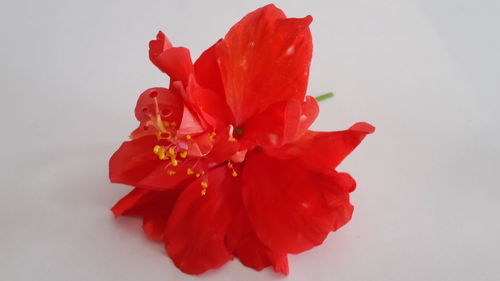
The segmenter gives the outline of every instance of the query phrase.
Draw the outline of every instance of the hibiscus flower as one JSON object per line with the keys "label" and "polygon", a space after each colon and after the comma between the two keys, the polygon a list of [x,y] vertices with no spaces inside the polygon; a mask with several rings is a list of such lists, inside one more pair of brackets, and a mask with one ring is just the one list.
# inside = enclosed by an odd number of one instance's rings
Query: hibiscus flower
{"label": "hibiscus flower", "polygon": [[336,172],[335,168],[374,128],[366,123],[357,123],[347,130],[334,132],[315,132],[308,129],[318,115],[319,109],[316,100],[306,94],[312,50],[312,42],[309,26],[313,18],[286,18],[285,14],[273,5],[268,5],[249,14],[231,28],[227,35],[208,49],[193,64],[188,48],[174,47],[161,31],[150,43],[149,55],[152,62],[171,78],[169,88],[150,88],[140,95],[134,112],[141,125],[131,133],[131,140],[123,143],[110,160],[110,178],[112,182],[135,186],[134,190],[119,201],[112,209],[116,216],[138,216],[143,218],[143,228],[146,235],[165,244],[166,251],[177,267],[185,273],[198,274],[221,266],[236,256],[244,265],[260,270],[271,265],[277,272],[288,274],[287,255],[300,253],[322,243],[329,232],[337,230],[351,219],[353,208],[349,201],[349,193],[355,189],[355,182],[349,174]]}

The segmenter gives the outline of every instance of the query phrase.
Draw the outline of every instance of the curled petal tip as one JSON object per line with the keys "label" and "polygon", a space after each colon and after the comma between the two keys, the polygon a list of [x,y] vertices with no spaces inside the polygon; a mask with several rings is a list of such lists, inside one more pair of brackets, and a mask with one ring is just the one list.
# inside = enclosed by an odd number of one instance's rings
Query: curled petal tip
{"label": "curled petal tip", "polygon": [[363,133],[369,134],[373,133],[375,131],[375,127],[365,122],[359,122],[351,126],[349,130],[356,131],[365,132]]}
{"label": "curled petal tip", "polygon": [[306,15],[308,16],[304,17],[304,19],[307,25],[308,25],[313,21],[313,17],[310,15]]}

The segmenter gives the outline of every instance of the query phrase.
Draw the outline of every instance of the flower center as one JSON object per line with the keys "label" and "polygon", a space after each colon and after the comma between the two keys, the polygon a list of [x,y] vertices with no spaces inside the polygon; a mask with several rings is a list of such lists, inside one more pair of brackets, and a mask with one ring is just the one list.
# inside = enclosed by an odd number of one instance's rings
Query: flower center
{"label": "flower center", "polygon": [[[238,174],[233,166],[232,160],[240,162],[238,159],[232,157],[232,154],[236,153],[237,144],[237,139],[233,135],[233,130],[237,136],[242,136],[243,130],[240,128],[235,128],[230,126],[217,132],[213,131],[192,130],[189,126],[179,127],[179,124],[183,118],[182,113],[178,113],[180,109],[176,101],[168,100],[169,95],[153,91],[144,95],[144,107],[140,108],[141,124],[143,132],[147,135],[155,135],[159,143],[153,146],[152,151],[161,161],[165,161],[164,169],[166,174],[170,176],[191,176],[195,178],[200,178],[201,196],[205,195],[209,186],[208,171],[214,167],[226,164],[232,176],[236,177]],[[221,158],[226,160],[221,162]]]}
{"label": "flower center", "polygon": [[192,176],[196,178],[201,178],[200,184],[202,188],[201,194],[206,195],[206,190],[208,186],[208,179],[207,172],[210,167],[210,161],[203,157],[189,156],[188,152],[190,148],[190,145],[197,145],[192,143],[194,140],[191,135],[187,135],[182,138],[179,138],[174,134],[163,137],[159,135],[158,140],[166,139],[171,143],[167,145],[155,145],[153,148],[153,153],[159,157],[157,159],[168,162],[165,166],[166,173],[170,176],[174,176],[179,172],[185,172],[187,176]]}
{"label": "flower center", "polygon": [[[201,185],[201,194],[202,196],[206,195],[209,184],[207,171],[212,167],[210,160],[205,157],[188,157],[188,151],[180,149],[180,147],[172,143],[168,145],[155,145],[153,148],[153,153],[158,156],[158,159],[164,161],[168,161],[167,165],[165,166],[166,172],[169,176],[173,176],[177,174],[178,170],[184,170],[188,176],[193,176],[196,178],[201,178],[200,187]],[[228,159],[227,166],[230,170],[233,177],[239,176],[235,169],[232,162]],[[192,137],[187,134],[186,139],[190,140]],[[208,136],[215,136],[213,133]]]}

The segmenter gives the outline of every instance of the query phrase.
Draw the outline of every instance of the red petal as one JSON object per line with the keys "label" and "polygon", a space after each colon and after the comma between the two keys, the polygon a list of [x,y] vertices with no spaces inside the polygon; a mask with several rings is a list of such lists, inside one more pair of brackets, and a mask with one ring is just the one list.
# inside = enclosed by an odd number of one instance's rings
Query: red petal
{"label": "red petal", "polygon": [[201,191],[200,180],[194,182],[185,189],[179,198],[168,222],[166,236],[166,251],[179,269],[188,274],[200,274],[210,269],[218,268],[227,262],[232,257],[225,244],[225,237],[234,214],[241,206],[236,205],[237,199],[241,194],[237,184],[238,177],[233,177],[228,174],[229,169],[224,166],[211,170],[208,174],[208,186],[206,195],[202,196]]}
{"label": "red petal", "polygon": [[309,69],[312,52],[312,43],[310,31],[308,27],[312,20],[310,16],[301,19],[293,18],[287,19],[283,12],[271,4],[257,10],[244,17],[241,21],[234,25],[217,47],[217,54],[220,59],[219,64],[222,79],[226,95],[226,100],[234,115],[238,126],[255,114],[263,111],[271,104],[293,98],[303,102],[307,86]]}
{"label": "red petal", "polygon": [[168,39],[163,32],[159,31],[157,35],[157,39],[155,40],[151,40],[149,44],[150,50],[149,49],[149,53],[151,60],[152,60],[160,55],[164,51],[173,47],[172,43]]}
{"label": "red petal", "polygon": [[189,82],[186,92],[188,99],[200,117],[214,128],[219,128],[234,123],[234,119],[225,101],[223,93],[218,93],[206,88],[201,87],[196,80],[192,78]]}
{"label": "red petal", "polygon": [[[323,172],[312,171],[292,160],[281,160],[270,157],[262,152],[249,153],[243,173],[243,199],[251,221],[260,240],[271,249],[277,252],[288,253],[298,253],[311,248],[322,243],[329,232],[337,229],[349,221],[352,214],[353,208],[349,201],[349,195],[348,190],[352,189],[353,180],[346,174],[339,174],[333,171]],[[349,177],[349,182],[345,177]]]}
{"label": "red petal", "polygon": [[201,125],[198,119],[196,118],[188,107],[184,106],[182,120],[179,126],[179,130],[176,132],[179,134],[185,135],[192,134],[198,134],[204,132],[204,128]]}
{"label": "red petal", "polygon": [[166,216],[155,216],[153,217],[144,217],[143,220],[143,224],[142,226],[143,230],[148,237],[153,240],[160,241],[164,241],[165,235],[166,223],[167,225],[168,217]]}
{"label": "red petal", "polygon": [[155,191],[138,188],[136,188],[116,203],[112,210],[116,217],[124,215],[129,216],[168,216],[170,213],[176,200],[180,193],[180,189],[176,189],[164,191]]}
{"label": "red petal", "polygon": [[182,47],[172,47],[172,45],[165,35],[160,31],[157,36],[157,39],[150,41],[150,48],[149,55],[152,62],[162,71],[169,75],[172,81],[182,81],[183,85],[187,86],[189,75],[193,73],[193,65],[191,59],[189,50]]}
{"label": "red petal", "polygon": [[226,241],[229,248],[240,261],[244,265],[259,271],[268,266],[273,266],[275,271],[288,275],[288,260],[286,254],[274,252],[261,242],[255,233],[246,213],[246,210],[241,209],[239,214],[234,214],[235,218],[231,227],[231,230]]}
{"label": "red petal", "polygon": [[203,115],[205,120],[215,128],[222,127],[229,124],[234,124],[234,118],[226,101],[221,77],[216,54],[216,46],[219,41],[204,52],[196,62],[194,66],[196,75],[196,81],[199,83],[192,87],[203,88],[203,90],[199,89],[195,97],[195,102],[199,108]]}
{"label": "red petal", "polygon": [[218,42],[202,53],[202,54],[194,64],[194,68],[197,80],[202,87],[209,89],[215,93],[219,95],[224,95],[224,90],[217,60],[216,53],[216,44],[220,42],[220,39]]}
{"label": "red petal", "polygon": [[[182,84],[181,94],[188,107],[196,113],[197,117],[202,119],[214,127],[223,126],[229,124],[234,123],[234,119],[227,104],[226,103],[218,66],[216,61],[214,47],[212,47],[203,53],[193,67],[188,49],[177,47],[173,47],[164,34],[160,32],[157,40],[150,41],[150,57],[154,64],[170,76],[172,88],[179,92],[178,86],[174,83],[180,81]],[[196,75],[193,75],[196,68]],[[200,86],[197,80],[201,81]]]}
{"label": "red petal", "polygon": [[124,142],[120,147],[113,155],[110,159],[109,166],[109,175],[111,182],[133,185],[145,177],[160,164],[157,156],[152,152],[152,148],[156,145],[156,138],[152,136],[147,136],[130,141]]}
{"label": "red petal", "polygon": [[287,144],[278,149],[267,149],[266,151],[276,157],[284,159],[290,159],[294,158],[300,160],[308,167],[312,169],[331,168],[336,168],[348,154],[363,140],[366,135],[374,132],[375,128],[367,123],[357,123],[347,130],[334,132],[323,132],[307,131],[301,139],[294,143]]}
{"label": "red petal", "polygon": [[164,237],[166,222],[180,193],[179,189],[164,191],[154,191],[136,188],[115,204],[112,210],[116,217],[123,215],[144,217],[143,228],[147,236],[155,240],[162,241]]}
{"label": "red petal", "polygon": [[[233,130],[235,129],[229,126],[218,131],[216,136],[214,145],[212,150],[208,156],[212,159],[217,163],[220,163],[227,160],[233,160],[233,155],[239,152],[246,153],[246,147],[244,146],[233,137]],[[241,162],[240,160],[235,162]]]}
{"label": "red petal", "polygon": [[[184,108],[183,119],[180,126],[182,130],[186,127],[194,127],[196,132],[207,127],[200,108],[200,106],[196,104],[197,98],[199,94],[198,92],[203,89],[200,87],[196,87],[192,85],[197,85],[194,75],[190,75],[188,78],[187,84],[183,85],[183,83],[179,81],[171,81],[170,86],[171,91],[181,97],[184,104]],[[184,115],[189,114],[188,117]]]}
{"label": "red petal", "polygon": [[135,110],[135,116],[140,122],[140,126],[131,133],[131,138],[137,138],[149,135],[156,135],[160,130],[160,128],[164,128],[164,122],[166,122],[179,124],[183,115],[183,105],[180,96],[169,90],[164,88],[151,88],[143,92],[140,96],[139,96]]}
{"label": "red petal", "polygon": [[168,175],[167,172],[168,161],[162,161],[158,159],[158,156],[153,153],[154,146],[158,144],[169,144],[164,141],[159,141],[153,136],[147,136],[125,142],[121,146],[112,156],[109,163],[109,175],[111,182],[117,183],[121,183],[147,189],[164,190],[174,188],[185,181],[190,179],[185,172],[188,167],[187,163],[183,162],[174,170],[179,171],[174,175]]}
{"label": "red petal", "polygon": [[318,104],[314,98],[307,96],[306,101],[299,101],[292,99],[272,105],[265,111],[251,118],[243,128],[243,136],[242,141],[250,147],[257,145],[264,147],[279,147],[286,143],[294,141],[301,137],[317,117],[319,110]]}
{"label": "red petal", "polygon": [[179,123],[182,117],[183,109],[183,105],[180,97],[168,89],[162,88],[150,88],[142,93],[139,97],[135,109],[135,115],[138,121],[143,122],[149,120],[151,114],[157,114],[165,121],[173,121]]}
{"label": "red petal", "polygon": [[137,202],[141,200],[141,199],[148,191],[143,189],[135,188],[131,191],[131,192],[117,202],[111,209],[115,216],[118,217],[124,215],[126,215],[126,212],[135,206]]}

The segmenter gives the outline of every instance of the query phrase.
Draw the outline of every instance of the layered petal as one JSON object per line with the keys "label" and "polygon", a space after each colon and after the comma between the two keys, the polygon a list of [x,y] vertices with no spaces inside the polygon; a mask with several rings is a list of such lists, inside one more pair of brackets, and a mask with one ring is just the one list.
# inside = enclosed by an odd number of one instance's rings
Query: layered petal
{"label": "layered petal", "polygon": [[191,104],[193,109],[197,112],[198,116],[212,128],[220,128],[234,123],[234,118],[225,100],[224,95],[207,88],[202,87],[192,75],[186,90],[186,95]]}
{"label": "layered petal", "polygon": [[[187,181],[193,180],[184,172],[178,172],[173,175],[167,173],[171,167],[169,161],[159,160],[158,156],[153,153],[154,146],[158,144],[168,145],[168,141],[162,140],[158,141],[156,137],[152,136],[147,136],[125,142],[121,146],[112,156],[109,163],[109,176],[112,183],[120,183],[135,186],[142,188],[156,190],[163,190],[175,188]],[[174,168],[179,171],[186,171],[190,166],[186,160]]]}
{"label": "layered petal", "polygon": [[217,60],[216,49],[217,44],[219,44],[221,40],[220,40],[204,52],[195,63],[194,66],[197,84],[192,86],[198,88],[197,93],[193,98],[203,115],[205,120],[214,127],[222,127],[230,124],[234,124],[234,118],[229,107],[226,102],[223,84]]}
{"label": "layered petal", "polygon": [[168,75],[172,81],[181,81],[185,87],[188,82],[189,76],[193,73],[194,69],[189,50],[183,47],[173,47],[168,39],[161,30],[157,35],[157,39],[150,41],[149,46],[150,47],[149,54],[151,60],[160,70]]}
{"label": "layered petal", "polygon": [[138,188],[134,188],[131,192],[117,202],[112,208],[113,213],[117,216],[152,216],[164,216],[169,215],[182,189],[175,189],[164,191],[155,191]]}
{"label": "layered petal", "polygon": [[306,95],[312,49],[312,42],[309,26],[313,17],[287,18],[281,10],[270,4],[249,14],[231,28],[225,37],[206,50],[193,65],[188,48],[174,47],[162,31],[150,43],[149,55],[152,62],[170,77],[170,88],[152,88],[141,94],[134,112],[141,125],[131,135],[132,140],[123,143],[109,161],[109,175],[112,182],[131,185],[136,188],[119,201],[112,209],[115,216],[139,216],[143,218],[143,229],[148,237],[165,243],[165,250],[178,268],[187,274],[198,274],[220,267],[235,256],[246,266],[259,270],[271,265],[277,272],[288,274],[288,253],[296,254],[321,244],[329,233],[338,229],[351,219],[353,208],[349,201],[349,194],[357,185],[350,175],[333,170],[374,128],[366,123],[358,123],[347,130],[338,132],[316,132],[307,130],[318,115],[319,109],[315,99]]}
{"label": "layered petal", "polygon": [[[138,128],[131,133],[131,138],[137,138],[149,135],[166,134],[172,135],[172,129],[176,130],[183,117],[184,112],[181,97],[169,89],[161,88],[150,88],[142,93],[139,97],[136,105],[135,112],[136,117],[140,124]],[[171,124],[176,124],[171,127]]]}
{"label": "layered petal", "polygon": [[231,126],[229,126],[218,131],[218,132],[214,137],[214,144],[213,148],[211,152],[208,156],[216,162],[219,163],[228,160],[235,162],[242,162],[246,153],[247,148],[235,139],[233,135],[234,128]]}
{"label": "layered petal", "polygon": [[306,166],[312,169],[331,169],[337,167],[347,155],[351,153],[358,145],[362,141],[366,135],[374,132],[375,128],[367,123],[361,122],[353,125],[348,130],[332,132],[322,132],[308,131],[296,142],[285,145],[278,149],[269,148],[265,151],[277,158],[286,159],[294,159],[300,161]]}
{"label": "layered petal", "polygon": [[216,45],[216,51],[227,103],[235,118],[237,127],[241,125],[250,117],[263,111],[272,104],[292,98],[303,102],[307,86],[310,62],[312,53],[312,43],[310,31],[308,27],[312,20],[310,16],[303,18],[287,18],[281,10],[270,4],[249,14],[231,28],[222,41]]}
{"label": "layered petal", "polygon": [[168,216],[148,216],[143,218],[143,223],[142,227],[144,232],[150,239],[158,241],[164,241],[165,237],[165,233],[166,225],[168,221]]}
{"label": "layered petal", "polygon": [[201,194],[201,179],[192,183],[183,191],[176,204],[167,225],[165,239],[167,252],[179,269],[186,273],[193,274],[200,274],[208,270],[220,267],[233,257],[226,246],[225,242],[228,230],[233,218],[233,214],[237,212],[242,206],[236,203],[241,201],[238,185],[239,177],[232,177],[227,167],[221,166],[208,172],[206,180],[209,184],[205,195]]}
{"label": "layered petal", "polygon": [[174,205],[180,193],[181,189],[175,189],[164,191],[154,191],[138,188],[136,188],[116,203],[112,210],[116,217],[124,215],[129,216],[138,216],[143,217],[143,228],[146,235],[152,239],[159,241],[163,241],[166,224]]}
{"label": "layered petal", "polygon": [[[189,50],[181,47],[173,47],[163,33],[159,32],[156,40],[150,41],[150,55],[151,61],[171,78],[171,87],[181,94],[185,101],[188,108],[191,109],[202,124],[206,122],[214,127],[223,126],[234,122],[234,119],[226,102],[219,70],[215,53],[214,45],[203,53],[194,65],[191,60]],[[181,82],[181,87],[177,84]]]}
{"label": "layered petal", "polygon": [[271,106],[263,112],[253,117],[247,122],[243,128],[243,136],[241,141],[250,147],[258,146],[276,148],[288,143],[296,140],[304,134],[309,126],[314,122],[319,112],[318,104],[314,98],[307,96],[304,102],[293,99],[278,103]]}
{"label": "layered petal", "polygon": [[235,213],[233,223],[230,228],[230,232],[226,241],[228,247],[243,265],[259,270],[272,265],[275,271],[287,275],[288,273],[288,263],[287,254],[274,251],[262,243],[256,234],[245,210],[242,208],[239,213]]}
{"label": "layered petal", "polygon": [[203,52],[200,56],[196,61],[194,65],[194,69],[197,80],[201,86],[212,91],[217,95],[224,97],[224,88],[217,60],[216,49],[217,44],[219,44],[221,40],[220,40]]}
{"label": "layered petal", "polygon": [[354,182],[348,174],[340,174],[333,171],[321,171],[310,170],[297,161],[276,159],[258,151],[254,151],[248,155],[243,172],[243,200],[251,222],[259,239],[273,251],[285,253],[299,253],[322,243],[329,232],[337,229],[349,221],[352,214],[353,208],[349,201],[349,191],[354,189]]}

